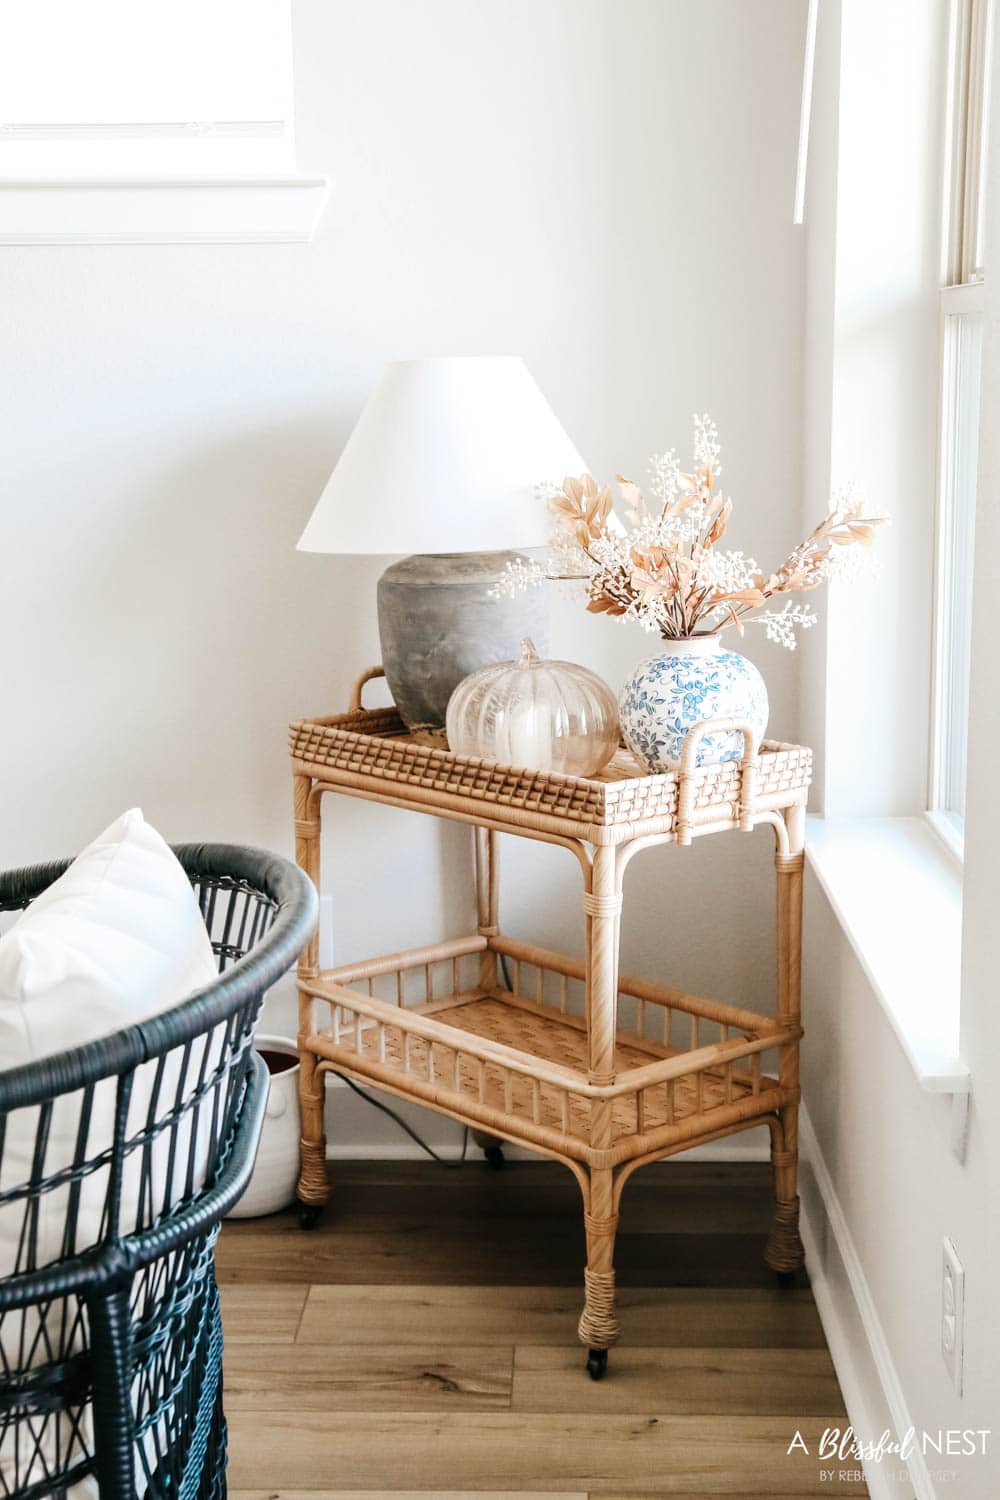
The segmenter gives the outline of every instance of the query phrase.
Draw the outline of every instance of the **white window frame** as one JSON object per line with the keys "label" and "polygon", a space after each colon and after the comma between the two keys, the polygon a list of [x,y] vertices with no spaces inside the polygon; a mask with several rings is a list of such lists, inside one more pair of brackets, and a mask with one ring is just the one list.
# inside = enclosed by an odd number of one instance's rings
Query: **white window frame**
{"label": "white window frame", "polygon": [[952,0],[942,253],[942,287],[940,295],[938,476],[935,515],[935,558],[929,774],[927,818],[952,855],[961,862],[964,850],[963,822],[947,807],[956,732],[949,684],[956,624],[971,618],[971,576],[955,576],[953,546],[959,363],[957,318],[982,313],[984,304],[984,214],[987,75],[993,8],[992,0]]}
{"label": "white window frame", "polygon": [[993,12],[993,0],[952,0],[946,147],[945,218],[943,245],[942,285],[950,288],[983,279],[983,254],[986,122],[986,83]]}
{"label": "white window frame", "polygon": [[[13,156],[5,174],[0,150],[0,245],[213,242],[304,242],[312,238],[328,194],[324,177],[302,175],[295,170],[291,98],[285,97],[282,120],[192,120],[24,123],[0,123],[0,142],[26,149]],[[89,145],[108,147],[95,155],[93,167],[81,157]],[[52,152],[50,143],[65,143],[65,160]],[[291,12],[289,6],[287,47],[291,47]],[[38,147],[37,165],[27,154]]]}

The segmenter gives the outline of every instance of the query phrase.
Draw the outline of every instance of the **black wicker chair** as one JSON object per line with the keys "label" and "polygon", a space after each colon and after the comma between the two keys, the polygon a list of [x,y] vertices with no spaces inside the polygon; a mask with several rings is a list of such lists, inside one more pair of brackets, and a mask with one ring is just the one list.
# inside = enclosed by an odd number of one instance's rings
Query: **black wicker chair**
{"label": "black wicker chair", "polygon": [[[226,1430],[222,1404],[221,1325],[212,1254],[220,1220],[242,1194],[252,1169],[267,1093],[266,1070],[251,1045],[264,991],[295,962],[314,925],[317,900],[312,885],[296,865],[258,850],[221,845],[184,845],[175,850],[194,887],[219,963],[220,979],[166,1013],[71,1051],[0,1073],[0,1215],[16,1215],[17,1265],[0,1282],[0,1495],[23,1500],[62,1494],[76,1484],[103,1499],[225,1497]],[[23,909],[67,868],[64,861],[0,875],[0,913]],[[4,1145],[14,1111],[29,1111],[35,1146],[28,1180],[4,1170]],[[70,1109],[77,1145],[72,1161],[46,1173],[46,1148],[55,1110],[63,1126]],[[87,1140],[95,1097],[113,1104],[113,1139]],[[62,1244],[57,1259],[45,1252],[37,1228],[42,1207],[49,1216],[58,1207]],[[92,1210],[96,1191],[104,1212],[99,1232],[79,1215],[82,1193]],[[129,1184],[130,1223],[120,1222],[123,1180]],[[162,1187],[164,1177],[182,1187],[170,1195]]]}

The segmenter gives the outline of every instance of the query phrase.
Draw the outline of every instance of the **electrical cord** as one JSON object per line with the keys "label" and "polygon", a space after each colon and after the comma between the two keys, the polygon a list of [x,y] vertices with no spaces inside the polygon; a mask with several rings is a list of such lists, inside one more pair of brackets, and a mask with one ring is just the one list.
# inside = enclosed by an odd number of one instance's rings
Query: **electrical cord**
{"label": "electrical cord", "polygon": [[370,1104],[390,1117],[429,1156],[447,1170],[457,1168],[465,1164],[469,1137],[469,1126],[464,1127],[461,1154],[455,1159],[445,1158],[438,1154],[396,1111],[373,1096],[343,1073],[338,1075],[353,1091]]}

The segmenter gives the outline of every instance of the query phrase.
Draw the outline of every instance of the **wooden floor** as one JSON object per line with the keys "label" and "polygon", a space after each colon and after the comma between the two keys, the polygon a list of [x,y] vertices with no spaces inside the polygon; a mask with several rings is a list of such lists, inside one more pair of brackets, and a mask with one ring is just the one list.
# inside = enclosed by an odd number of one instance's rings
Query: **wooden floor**
{"label": "wooden floor", "polygon": [[[343,1164],[336,1169],[335,1195],[319,1228],[302,1232],[293,1213],[225,1226],[216,1255],[224,1307],[226,1402],[230,1426],[230,1493],[234,1500],[310,1500],[385,1495],[398,1499],[547,1495],[550,1500],[668,1495],[674,1500],[868,1494],[853,1466],[817,1459],[822,1430],[847,1425],[843,1403],[808,1284],[780,1291],[761,1260],[770,1210],[770,1173],[764,1165],[666,1163],[643,1169],[626,1188],[616,1257],[624,1335],[600,1384],[588,1379],[574,1331],[581,1304],[583,1245],[578,1189],[568,1172],[554,1165],[514,1163],[495,1173],[475,1154],[458,1172],[428,1164]],[[787,1452],[798,1431],[811,1452]]]}

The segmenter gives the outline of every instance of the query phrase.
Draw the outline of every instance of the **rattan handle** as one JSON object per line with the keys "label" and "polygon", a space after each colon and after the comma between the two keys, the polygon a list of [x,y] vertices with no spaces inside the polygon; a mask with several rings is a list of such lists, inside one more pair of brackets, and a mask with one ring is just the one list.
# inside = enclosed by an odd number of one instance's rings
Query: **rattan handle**
{"label": "rattan handle", "polygon": [[703,737],[710,733],[740,732],[743,736],[744,753],[740,761],[740,787],[738,817],[738,826],[743,831],[752,831],[759,736],[753,726],[735,717],[722,717],[704,721],[692,727],[685,736],[680,765],[676,831],[678,845],[690,845],[694,799],[694,788],[692,774],[696,769],[697,752]]}
{"label": "rattan handle", "polygon": [[353,683],[349,703],[349,712],[360,712],[362,708],[362,692],[365,684],[370,681],[385,676],[383,665],[367,667],[358,676]]}

